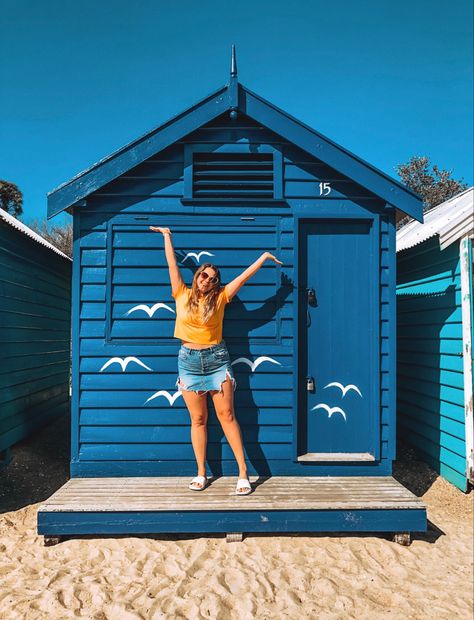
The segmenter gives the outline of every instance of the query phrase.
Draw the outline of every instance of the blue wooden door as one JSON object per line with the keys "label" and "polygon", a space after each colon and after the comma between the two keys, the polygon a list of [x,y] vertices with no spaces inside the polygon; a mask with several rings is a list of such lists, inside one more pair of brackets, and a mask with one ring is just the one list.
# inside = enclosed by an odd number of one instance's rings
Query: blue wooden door
{"label": "blue wooden door", "polygon": [[307,220],[301,224],[300,235],[299,337],[303,375],[300,379],[299,405],[300,409],[299,455],[305,455],[309,461],[328,454],[328,460],[344,460],[351,455],[358,460],[373,460],[378,456],[379,429],[379,381],[378,356],[379,347],[378,310],[378,250],[374,219],[358,219]]}

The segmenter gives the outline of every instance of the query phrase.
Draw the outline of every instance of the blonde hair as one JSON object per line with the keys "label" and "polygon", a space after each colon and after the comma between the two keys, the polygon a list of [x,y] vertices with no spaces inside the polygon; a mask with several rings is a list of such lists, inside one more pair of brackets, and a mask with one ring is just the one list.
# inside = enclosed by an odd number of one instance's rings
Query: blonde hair
{"label": "blonde hair", "polygon": [[206,323],[215,311],[216,307],[217,299],[222,289],[219,285],[221,280],[219,269],[212,263],[203,263],[195,272],[192,283],[191,292],[185,308],[192,314],[197,314],[199,310],[198,284],[197,283],[200,273],[208,267],[213,269],[219,281],[205,294],[205,298],[203,303],[202,312],[200,318],[203,323]]}

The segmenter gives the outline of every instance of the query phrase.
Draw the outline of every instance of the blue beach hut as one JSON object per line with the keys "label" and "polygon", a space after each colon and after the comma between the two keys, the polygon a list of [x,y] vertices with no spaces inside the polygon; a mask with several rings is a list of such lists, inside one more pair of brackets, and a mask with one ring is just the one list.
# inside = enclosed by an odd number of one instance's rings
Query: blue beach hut
{"label": "blue beach hut", "polygon": [[9,451],[10,447],[44,425],[66,412],[69,407],[69,389],[71,326],[70,304],[71,300],[71,259],[57,248],[27,226],[4,210],[0,208],[0,352],[1,356],[0,379],[0,459],[5,464],[10,461]]}
{"label": "blue beach hut", "polygon": [[[48,195],[49,218],[67,209],[74,216],[72,449],[70,481],[39,508],[38,529],[47,539],[77,533],[193,532],[314,531],[383,531],[403,533],[426,529],[426,510],[421,501],[391,477],[395,445],[395,219],[400,213],[423,219],[420,200],[412,191],[238,83],[234,52],[229,82],[187,110],[73,178]],[[178,342],[173,336],[175,313],[162,239],[149,231],[149,225],[171,227],[178,263],[187,286],[200,262],[209,260],[219,265],[224,283],[230,281],[267,249],[284,263],[261,268],[225,308],[224,333],[236,378],[235,406],[256,491],[244,499],[233,495],[236,465],[216,418],[209,421],[208,467],[215,479],[203,493],[190,493],[186,486],[195,470],[187,410],[176,388]]]}
{"label": "blue beach hut", "polygon": [[401,228],[397,233],[397,299],[398,381],[397,404],[399,432],[404,441],[412,446],[420,456],[445,478],[463,491],[467,491],[474,482],[473,363],[473,343],[474,331],[473,290],[474,188],[470,188],[427,212],[423,224],[413,221]]}

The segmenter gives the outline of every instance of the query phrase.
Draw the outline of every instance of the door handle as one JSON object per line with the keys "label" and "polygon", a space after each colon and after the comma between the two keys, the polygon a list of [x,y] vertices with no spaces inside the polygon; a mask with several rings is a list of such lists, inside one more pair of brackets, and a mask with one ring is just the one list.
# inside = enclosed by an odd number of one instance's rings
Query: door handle
{"label": "door handle", "polygon": [[307,296],[308,304],[313,307],[315,307],[318,305],[314,288],[308,288],[306,289],[307,293]]}

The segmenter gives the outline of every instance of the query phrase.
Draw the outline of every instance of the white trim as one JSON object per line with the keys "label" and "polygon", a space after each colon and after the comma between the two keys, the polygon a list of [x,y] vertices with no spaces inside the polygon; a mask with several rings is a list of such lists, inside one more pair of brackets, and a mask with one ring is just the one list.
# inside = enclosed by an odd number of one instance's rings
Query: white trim
{"label": "white trim", "polygon": [[467,479],[473,482],[474,462],[474,429],[473,406],[473,375],[471,330],[471,305],[472,301],[470,293],[470,275],[471,271],[469,261],[469,250],[470,240],[469,235],[465,235],[460,242],[461,301],[462,311],[463,358],[464,397],[466,450],[466,473]]}

